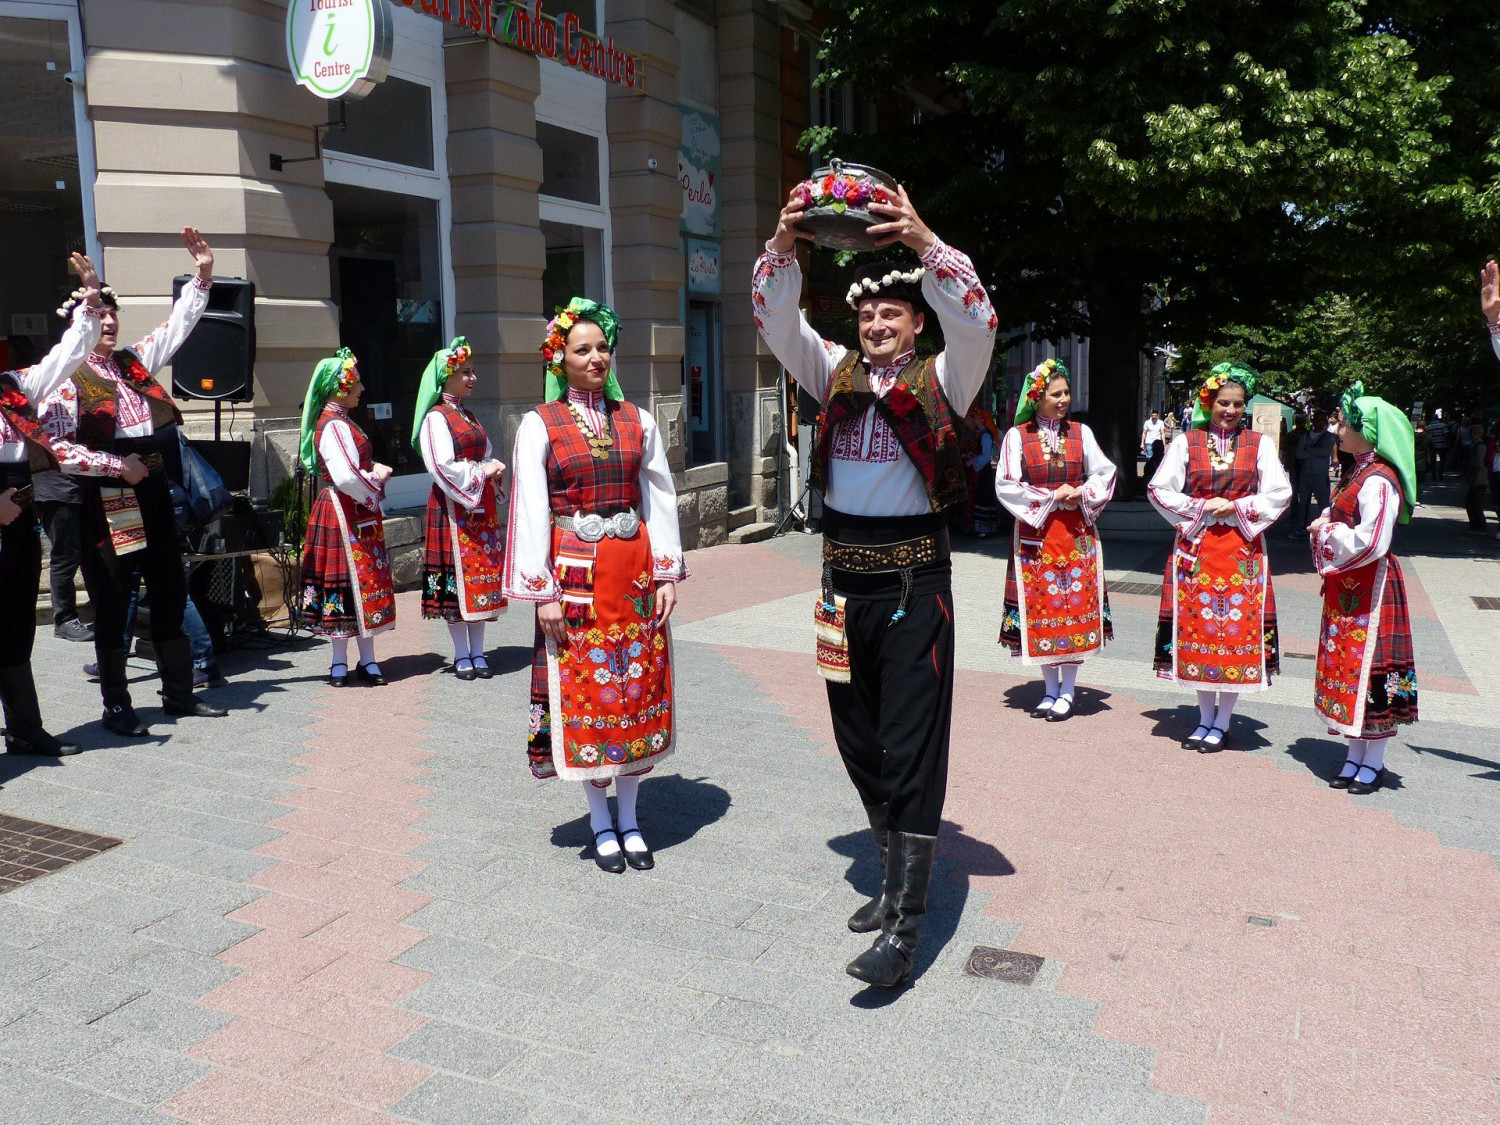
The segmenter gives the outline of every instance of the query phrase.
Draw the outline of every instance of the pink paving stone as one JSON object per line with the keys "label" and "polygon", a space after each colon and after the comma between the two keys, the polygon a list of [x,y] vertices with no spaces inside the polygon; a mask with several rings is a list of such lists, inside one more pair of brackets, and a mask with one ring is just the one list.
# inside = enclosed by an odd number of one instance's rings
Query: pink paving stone
{"label": "pink paving stone", "polygon": [[358,999],[380,1003],[394,1004],[432,977],[432,973],[350,953],[317,971],[305,980],[308,985]]}
{"label": "pink paving stone", "polygon": [[348,895],[351,877],[327,869],[293,862],[284,861],[245,880],[248,884],[295,898],[327,904],[337,904]]}
{"label": "pink paving stone", "polygon": [[248,973],[210,992],[199,1002],[205,1007],[233,1015],[257,1019],[296,1031],[305,1030],[303,1019],[329,1001],[334,994],[308,988],[295,977]]}
{"label": "pink paving stone", "polygon": [[372,825],[367,824],[342,832],[338,838],[353,846],[390,854],[403,854],[431,839],[431,835],[413,830]]}
{"label": "pink paving stone", "polygon": [[297,936],[303,936],[323,927],[345,913],[340,909],[272,892],[226,915],[230,919],[281,931]]}
{"label": "pink paving stone", "polygon": [[[815,589],[821,581],[821,570],[760,544],[725,545],[694,552],[691,561],[694,581],[684,588],[684,595],[673,618],[684,623],[752,607],[771,598],[787,596]],[[694,596],[694,589],[713,590],[713,598]]]}
{"label": "pink paving stone", "polygon": [[382,1053],[334,1044],[311,1061],[286,1076],[289,1082],[309,1090],[372,1108],[387,1109],[409,1093],[432,1072],[426,1067],[403,1060],[388,1057]]}
{"label": "pink paving stone", "polygon": [[380,960],[394,960],[428,936],[422,931],[355,913],[350,913],[342,916],[312,935],[320,942]]}
{"label": "pink paving stone", "polygon": [[312,1011],[298,1014],[296,1029],[308,1034],[329,1039],[339,1043],[370,1050],[387,1051],[424,1024],[427,1018],[419,1014],[392,1008],[386,1005],[369,1003],[343,996],[333,995]]}
{"label": "pink paving stone", "polygon": [[380,1113],[345,1102],[301,1091],[280,1083],[268,1083],[261,1076],[230,1069],[220,1068],[158,1107],[164,1112],[197,1125],[356,1125],[389,1125],[391,1119]]}
{"label": "pink paving stone", "polygon": [[302,1066],[330,1045],[327,1041],[300,1034],[260,1020],[240,1018],[210,1035],[207,1039],[189,1048],[185,1053],[196,1060],[258,1073],[271,1077],[283,1077]]}
{"label": "pink paving stone", "polygon": [[346,833],[364,827],[364,819],[318,809],[298,808],[268,823],[267,827],[286,832],[294,832],[331,841],[341,841]]}
{"label": "pink paving stone", "polygon": [[325,865],[347,854],[348,846],[340,842],[293,832],[287,833],[252,850],[257,854],[283,860],[291,861],[317,867]]}
{"label": "pink paving stone", "polygon": [[427,861],[411,857],[381,853],[346,845],[345,853],[328,864],[329,870],[370,880],[388,886],[394,886],[426,869]]}
{"label": "pink paving stone", "polygon": [[266,929],[243,940],[218,955],[220,961],[294,980],[300,980],[324,968],[344,955],[342,950],[325,944],[311,937],[296,936],[284,931]]}
{"label": "pink paving stone", "polygon": [[[293,783],[305,788],[359,795],[367,799],[409,804],[413,799],[419,800],[431,795],[435,790],[414,785],[405,780],[390,780],[374,777],[363,771],[318,769],[309,771],[291,779]],[[418,775],[422,771],[413,769],[412,776]]]}

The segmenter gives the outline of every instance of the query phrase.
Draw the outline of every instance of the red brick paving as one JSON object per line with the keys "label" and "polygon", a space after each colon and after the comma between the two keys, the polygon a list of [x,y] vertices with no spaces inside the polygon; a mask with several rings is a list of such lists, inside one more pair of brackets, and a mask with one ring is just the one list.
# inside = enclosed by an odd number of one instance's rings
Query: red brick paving
{"label": "red brick paving", "polygon": [[[1230,752],[1202,757],[1155,736],[1143,702],[1114,691],[1103,713],[1079,716],[1062,728],[1044,727],[1003,703],[1003,691],[1024,681],[1000,674],[960,673],[947,816],[963,833],[946,832],[942,850],[961,870],[975,839],[995,845],[1017,870],[1008,877],[969,875],[972,887],[992,894],[986,914],[1021,926],[1014,948],[1066,962],[1059,990],[1100,1002],[1096,1034],[1157,1049],[1156,1088],[1209,1103],[1211,1125],[1372,1125],[1377,1122],[1500,1121],[1500,961],[1494,917],[1500,882],[1493,856],[1439,846],[1431,833],[1399,826],[1389,812],[1327,789],[1320,779],[1261,757]],[[722,646],[718,651],[833,754],[824,693],[808,656]],[[1272,929],[1246,923],[1249,913],[1275,919]]]}
{"label": "red brick paving", "polygon": [[821,582],[821,570],[760,544],[726,545],[692,552],[690,562],[693,577],[679,588],[679,605],[672,620],[682,624],[751,607],[773,598],[788,596],[814,588]]}
{"label": "red brick paving", "polygon": [[[246,972],[203,998],[203,1005],[238,1017],[186,1053],[219,1068],[159,1107],[195,1125],[259,1125],[264,1122],[357,1125],[394,1120],[383,1113],[428,1077],[428,1068],[384,1054],[427,1020],[395,1005],[431,975],[393,962],[426,934],[400,923],[432,899],[397,886],[427,866],[406,852],[428,839],[419,828],[428,811],[417,804],[433,791],[414,783],[423,774],[421,703],[431,681],[412,676],[367,695],[368,689],[325,690],[323,703],[334,710],[314,717],[307,727],[309,752],[294,760],[307,769],[290,780],[297,787],[279,801],[291,811],[268,825],[286,834],[255,850],[280,862],[245,881],[269,892],[229,916],[264,928],[219,956]],[[398,629],[378,640],[380,659],[429,650],[415,600],[403,594]],[[361,702],[381,707],[381,739],[378,750],[371,745],[368,717],[356,710]]]}

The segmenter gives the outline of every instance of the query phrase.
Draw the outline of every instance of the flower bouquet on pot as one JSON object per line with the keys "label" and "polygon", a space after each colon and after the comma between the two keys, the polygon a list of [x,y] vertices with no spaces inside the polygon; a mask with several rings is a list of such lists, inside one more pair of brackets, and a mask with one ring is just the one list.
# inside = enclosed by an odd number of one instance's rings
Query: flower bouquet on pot
{"label": "flower bouquet on pot", "polygon": [[876,249],[879,243],[868,234],[868,228],[889,220],[868,211],[871,202],[888,203],[896,199],[896,181],[887,174],[867,166],[847,163],[835,158],[798,186],[798,191],[806,205],[798,224],[810,233],[817,244],[837,250],[864,251]]}

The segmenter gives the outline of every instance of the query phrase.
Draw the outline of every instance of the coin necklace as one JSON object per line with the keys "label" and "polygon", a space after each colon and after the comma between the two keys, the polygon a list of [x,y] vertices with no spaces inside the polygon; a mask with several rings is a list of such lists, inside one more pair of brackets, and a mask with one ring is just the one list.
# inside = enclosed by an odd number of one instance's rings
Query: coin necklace
{"label": "coin necklace", "polygon": [[1213,472],[1222,472],[1228,470],[1234,462],[1237,439],[1237,433],[1228,435],[1227,440],[1228,450],[1224,453],[1220,453],[1215,433],[1210,432],[1208,443],[1208,454]]}
{"label": "coin necklace", "polygon": [[613,443],[613,437],[607,430],[601,435],[594,431],[577,405],[570,401],[567,406],[589,447],[591,455],[598,460],[607,460]]}
{"label": "coin necklace", "polygon": [[1038,426],[1042,445],[1044,461],[1051,461],[1055,455],[1058,459],[1063,459],[1066,447],[1066,439],[1063,435],[1060,423],[1055,428],[1042,424]]}

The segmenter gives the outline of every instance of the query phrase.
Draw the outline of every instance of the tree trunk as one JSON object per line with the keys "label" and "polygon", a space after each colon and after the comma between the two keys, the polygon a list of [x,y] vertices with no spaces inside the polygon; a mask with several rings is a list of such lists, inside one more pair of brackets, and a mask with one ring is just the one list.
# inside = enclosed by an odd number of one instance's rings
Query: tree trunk
{"label": "tree trunk", "polygon": [[1115,496],[1129,499],[1142,491],[1135,465],[1143,420],[1138,416],[1140,405],[1141,357],[1144,347],[1143,282],[1123,271],[1113,276],[1094,271],[1088,289],[1090,379],[1088,420],[1105,454],[1115,463],[1119,475]]}

